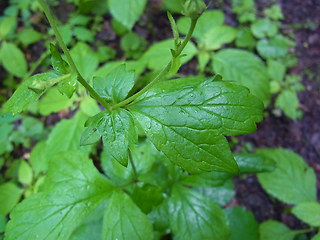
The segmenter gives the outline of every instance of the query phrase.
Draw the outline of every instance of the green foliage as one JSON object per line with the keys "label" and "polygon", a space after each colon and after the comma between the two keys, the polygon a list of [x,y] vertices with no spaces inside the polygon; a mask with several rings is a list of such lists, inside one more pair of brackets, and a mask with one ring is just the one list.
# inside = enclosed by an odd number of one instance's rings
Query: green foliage
{"label": "green foliage", "polygon": [[289,204],[298,204],[302,202],[311,201],[316,201],[316,182],[315,175],[313,169],[308,166],[300,156],[290,151],[282,149],[266,149],[259,151],[259,155],[265,158],[270,158],[276,162],[276,168],[273,172],[267,173],[262,173],[258,174],[258,178],[262,186],[268,193],[277,198]]}
{"label": "green foliage", "polygon": [[6,182],[8,183],[1,184],[0,187],[0,198],[2,205],[1,203],[0,210],[0,214],[3,215],[7,215],[19,201],[23,192],[22,189],[18,187],[15,183],[11,182]]}
{"label": "green foliage", "polygon": [[146,4],[146,0],[109,0],[108,3],[109,8],[112,15],[112,16],[124,26],[130,30],[134,25],[135,23],[140,17],[144,9]]}
{"label": "green foliage", "polygon": [[312,226],[320,226],[320,204],[316,202],[303,202],[297,205],[292,209],[292,213],[298,218]]}
{"label": "green foliage", "polygon": [[294,239],[297,234],[297,232],[289,229],[286,225],[280,222],[275,221],[271,220],[270,220],[263,222],[260,226],[260,230],[259,228],[260,234],[260,239],[269,240],[277,239],[280,240],[294,240]]}

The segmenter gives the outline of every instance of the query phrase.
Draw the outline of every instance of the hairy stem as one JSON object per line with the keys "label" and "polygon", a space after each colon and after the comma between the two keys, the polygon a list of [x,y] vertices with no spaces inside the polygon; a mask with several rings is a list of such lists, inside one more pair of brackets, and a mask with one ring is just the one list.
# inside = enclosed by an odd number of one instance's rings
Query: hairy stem
{"label": "hairy stem", "polygon": [[[138,92],[130,97],[119,103],[112,106],[112,109],[116,109],[124,106],[132,102],[147,91],[163,78],[165,77],[170,70],[172,62],[172,59],[161,72],[146,86]],[[186,36],[182,43],[178,48],[175,54],[174,58],[179,57],[179,56],[189,41],[195,28],[198,18],[194,18],[196,19],[192,19],[190,27]]]}
{"label": "hairy stem", "polygon": [[72,70],[77,73],[77,80],[87,89],[91,96],[103,105],[106,109],[111,110],[111,106],[92,88],[82,76],[76,66],[64,42],[58,29],[54,19],[45,1],[46,0],[39,0],[39,2],[51,26],[55,34],[57,40],[60,46],[65,54],[69,64],[70,64]]}

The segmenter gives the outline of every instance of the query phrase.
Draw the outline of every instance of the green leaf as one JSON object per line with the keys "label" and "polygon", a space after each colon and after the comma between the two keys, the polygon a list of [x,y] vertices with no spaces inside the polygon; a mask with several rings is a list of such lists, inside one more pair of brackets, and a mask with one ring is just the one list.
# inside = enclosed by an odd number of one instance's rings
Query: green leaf
{"label": "green leaf", "polygon": [[76,38],[80,41],[87,42],[92,42],[94,41],[94,37],[95,37],[93,32],[90,30],[84,27],[74,27],[73,32],[74,33]]}
{"label": "green leaf", "polygon": [[114,158],[123,165],[127,167],[128,161],[128,150],[129,144],[135,143],[137,141],[137,137],[134,124],[134,120],[129,112],[123,109],[118,109],[112,112],[105,111],[101,112],[93,117],[89,118],[86,123],[86,127],[88,127],[81,137],[81,145],[86,145],[98,140],[102,137],[105,149]]}
{"label": "green leaf", "polygon": [[97,68],[99,63],[98,55],[86,44],[82,42],[78,42],[70,51],[70,53],[82,77],[88,81],[94,72]]}
{"label": "green leaf", "polygon": [[126,240],[140,240],[153,239],[153,234],[151,221],[148,218],[134,203],[127,194],[121,191],[114,191],[112,196],[107,206],[103,222],[103,233],[102,239],[105,240],[113,239]]}
{"label": "green leaf", "polygon": [[17,36],[20,42],[25,46],[29,46],[31,44],[35,43],[39,41],[43,38],[44,35],[38,32],[32,28],[24,28],[20,32],[19,31]]}
{"label": "green leaf", "polygon": [[45,84],[48,83],[55,82],[56,80],[60,78],[60,76],[53,72],[47,72],[49,73],[44,73],[35,75],[23,81],[17,89],[9,100],[4,104],[3,108],[3,112],[5,113],[12,112],[10,113],[15,114],[19,113],[24,110],[32,103],[36,101],[43,93],[43,91],[35,92],[36,91],[30,89],[29,87],[35,82],[42,82],[42,80]]}
{"label": "green leaf", "polygon": [[240,174],[260,173],[263,172],[272,172],[275,168],[275,163],[271,158],[261,157],[260,155],[256,154],[248,154],[242,153],[244,154],[235,154],[235,159],[238,165],[240,170]]}
{"label": "green leaf", "polygon": [[269,40],[265,39],[262,39],[257,42],[257,50],[260,55],[265,58],[280,58],[286,56],[289,50],[289,47],[292,46],[292,42],[286,38],[280,35],[277,35]]}
{"label": "green leaf", "polygon": [[270,220],[263,222],[260,226],[259,230],[260,234],[260,239],[267,240],[276,240],[274,239],[281,240],[293,240],[298,233],[297,232],[290,229],[284,224],[283,223],[272,220]]}
{"label": "green leaf", "polygon": [[301,117],[302,114],[301,113],[299,110],[299,100],[296,93],[291,90],[283,90],[278,96],[275,103],[275,106],[280,108],[284,112],[286,116],[290,117],[290,118],[295,120]]}
{"label": "green leaf", "polygon": [[318,231],[318,234],[314,236],[311,240],[320,240],[320,233]]}
{"label": "green leaf", "polygon": [[[172,55],[170,51],[170,49],[174,49],[174,40],[172,39],[169,39],[162,41],[154,44],[148,49],[142,57],[141,60],[142,61],[146,63],[149,69],[156,70],[162,70],[165,65],[168,64],[172,57]],[[192,42],[189,42],[184,49],[181,54],[182,55],[187,55],[182,57],[181,58],[181,64],[183,64],[187,62],[193,58],[197,52],[196,48]]]}
{"label": "green leaf", "polygon": [[46,116],[50,115],[51,113],[55,113],[68,108],[73,105],[74,99],[70,99],[63,95],[59,92],[58,87],[53,87],[41,98],[38,104],[40,114]]}
{"label": "green leaf", "polygon": [[229,179],[223,185],[216,187],[212,187],[204,186],[206,187],[201,187],[193,188],[202,195],[216,203],[221,206],[225,206],[227,204],[233,199],[235,194],[233,181]]}
{"label": "green leaf", "polygon": [[79,240],[98,239],[96,240],[101,239],[102,231],[102,221],[92,221],[92,222],[84,224],[76,228],[69,240]]}
{"label": "green leaf", "polygon": [[222,240],[228,238],[229,232],[226,222],[226,218],[220,207],[213,202],[191,189],[178,185],[173,187],[171,195],[168,201],[169,209],[169,216],[172,233],[180,239]]}
{"label": "green leaf", "polygon": [[265,19],[260,19],[255,22],[251,25],[251,30],[254,36],[260,39],[266,37],[272,37],[276,35],[278,31],[278,23],[276,22],[274,22],[267,18],[263,18]]}
{"label": "green leaf", "polygon": [[80,146],[80,141],[81,135],[84,130],[84,124],[87,119],[87,115],[83,114],[82,112],[78,112],[72,119],[64,120],[60,121],[54,128],[48,137],[46,144],[46,152],[45,150],[46,157],[46,161],[50,160],[54,155],[63,152],[71,150],[81,150],[86,157],[91,148],[87,146]]}
{"label": "green leaf", "polygon": [[167,15],[171,25],[171,29],[174,37],[175,43],[175,48],[176,50],[179,46],[180,41],[179,36],[178,28],[175,21],[173,17],[169,11],[167,11]]}
{"label": "green leaf", "polygon": [[0,40],[3,40],[7,38],[7,36],[13,34],[15,32],[17,25],[17,17],[15,16],[6,16],[1,19],[0,20]]}
{"label": "green leaf", "polygon": [[111,13],[113,17],[128,29],[131,30],[135,23],[140,17],[143,12],[144,9],[146,4],[146,0],[109,0],[108,3],[109,8]]}
{"label": "green leaf", "polygon": [[300,156],[288,150],[282,149],[267,149],[263,150],[259,150],[258,153],[260,155],[264,158],[270,158],[276,162],[277,167],[273,172],[267,173],[262,173],[258,174],[258,178],[262,186],[268,193],[282,201],[289,204],[297,204],[302,202],[311,201],[316,201],[316,181],[315,174],[312,168],[310,168]]}
{"label": "green leaf", "polygon": [[317,202],[303,202],[297,205],[292,209],[292,213],[298,218],[304,222],[312,226],[320,226],[320,204]]}
{"label": "green leaf", "polygon": [[255,122],[260,121],[262,117],[262,103],[256,98],[250,94],[246,88],[228,83],[211,79],[203,81],[196,78],[188,78],[186,79],[178,79],[159,83],[135,101],[129,108],[140,123],[147,135],[159,151],[163,152],[171,161],[180,166],[191,173],[199,173],[203,171],[223,171],[231,173],[238,173],[238,168],[226,140],[221,134],[228,136],[246,133],[254,131],[256,128]]}
{"label": "green leaf", "polygon": [[56,47],[55,45],[51,44],[50,43],[51,61],[51,62],[53,69],[59,73],[63,74],[67,74],[70,72],[70,68],[68,64],[65,60],[63,60],[60,53]]}
{"label": "green leaf", "polygon": [[[205,35],[208,32],[213,28],[219,26],[221,26],[224,22],[224,16],[223,12],[216,10],[208,10],[203,13],[199,18],[196,26],[193,33],[193,37],[198,38],[196,39],[201,40]],[[177,22],[178,29],[181,33],[186,35],[188,31],[189,27],[191,23],[191,19],[187,17],[181,17]]]}
{"label": "green leaf", "polygon": [[0,203],[1,201],[0,210],[0,214],[5,215],[7,215],[15,206],[19,201],[22,195],[23,191],[23,189],[19,188],[17,185],[12,182],[8,182],[1,185],[0,186]]}
{"label": "green leaf", "polygon": [[1,233],[2,233],[4,232],[6,224],[7,224],[7,219],[5,215],[0,214],[0,239],[2,239],[1,236],[2,238]]}
{"label": "green leaf", "polygon": [[251,49],[255,47],[256,45],[256,41],[252,34],[251,30],[248,28],[240,28],[237,33],[236,38],[236,39],[235,43],[238,48],[247,48]]}
{"label": "green leaf", "polygon": [[213,69],[216,74],[221,74],[225,80],[235,82],[244,86],[248,87],[252,94],[253,94],[263,101],[266,106],[269,101],[270,94],[269,91],[269,84],[266,67],[262,61],[255,55],[250,52],[242,50],[234,49],[227,49],[219,51],[217,54],[213,54]]}
{"label": "green leaf", "polygon": [[275,4],[276,5],[272,5],[270,8],[264,9],[264,12],[266,16],[274,20],[283,20],[284,18],[283,14],[282,13],[281,7],[279,5]]}
{"label": "green leaf", "polygon": [[87,215],[109,197],[113,188],[105,177],[101,175],[90,160],[80,152],[74,151],[58,154],[50,163],[49,171],[43,187],[45,191],[33,195],[26,199],[15,208],[10,215],[11,220],[9,222],[6,229],[6,240],[39,239],[53,240],[60,239],[69,239],[72,232],[83,220]]}
{"label": "green leaf", "polygon": [[11,124],[5,123],[0,125],[0,155],[4,154],[6,152],[11,152],[13,148],[12,144],[8,141],[9,136],[14,128],[15,127]]}
{"label": "green leaf", "polygon": [[31,151],[29,161],[36,176],[43,172],[43,173],[47,171],[48,165],[45,154],[46,152],[46,143],[45,141],[41,141],[36,144]]}
{"label": "green leaf", "polygon": [[230,240],[259,240],[259,225],[255,219],[253,214],[249,211],[241,207],[231,207],[233,208],[228,208],[224,210],[225,215],[226,213],[228,225],[230,229],[231,233],[229,238],[227,239]]}
{"label": "green leaf", "polygon": [[223,44],[231,43],[234,40],[236,36],[237,30],[230,26],[218,26],[211,29],[211,30],[204,34],[203,39],[201,39],[201,45],[202,43],[204,49],[207,50],[216,50],[221,48]]}
{"label": "green leaf", "polygon": [[0,51],[0,58],[3,66],[7,71],[15,76],[19,77],[21,78],[25,76],[27,72],[27,63],[25,57],[23,53],[15,44],[7,42],[3,42]]}
{"label": "green leaf", "polygon": [[21,161],[18,172],[18,178],[19,182],[25,185],[31,185],[33,178],[33,174],[32,170],[30,166],[25,160],[21,160]]}
{"label": "green leaf", "polygon": [[73,72],[69,75],[71,76],[63,80],[58,83],[58,89],[61,94],[65,95],[70,99],[73,95],[76,90],[77,86],[77,73]]}
{"label": "green leaf", "polygon": [[285,64],[284,66],[281,62],[270,59],[269,58],[267,62],[268,66],[268,71],[269,77],[273,80],[277,81],[278,83],[282,83],[285,75],[286,69]]}
{"label": "green leaf", "polygon": [[100,96],[104,98],[108,101],[113,103],[117,103],[124,99],[132,88],[134,84],[134,71],[126,71],[126,64],[121,64],[121,65],[111,70],[111,72],[104,77],[93,77],[93,87]]}
{"label": "green leaf", "polygon": [[207,172],[199,174],[193,175],[188,174],[187,176],[183,177],[181,183],[187,185],[191,186],[210,187],[215,187],[223,185],[228,179],[232,178],[232,175],[227,173],[221,172],[217,172],[213,171],[211,172]]}

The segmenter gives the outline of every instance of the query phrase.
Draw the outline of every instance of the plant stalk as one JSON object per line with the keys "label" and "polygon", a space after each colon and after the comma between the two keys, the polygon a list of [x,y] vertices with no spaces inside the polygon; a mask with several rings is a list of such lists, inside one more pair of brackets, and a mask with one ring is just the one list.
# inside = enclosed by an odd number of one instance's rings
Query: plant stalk
{"label": "plant stalk", "polygon": [[[124,106],[132,102],[140,96],[146,92],[158,82],[167,75],[171,68],[172,60],[171,60],[161,72],[146,86],[145,87],[135,94],[119,103],[112,106],[112,109],[116,109]],[[192,35],[196,25],[198,18],[194,18],[196,19],[192,19],[188,32],[185,38],[182,43],[178,48],[175,54],[174,58],[179,57],[179,56],[191,38]]]}
{"label": "plant stalk", "polygon": [[91,96],[103,105],[106,109],[111,110],[111,106],[92,88],[82,76],[76,66],[64,42],[58,29],[54,19],[47,4],[46,4],[45,0],[39,0],[39,2],[55,34],[57,40],[60,46],[65,54],[69,64],[70,64],[72,70],[77,73],[77,80],[87,89]]}

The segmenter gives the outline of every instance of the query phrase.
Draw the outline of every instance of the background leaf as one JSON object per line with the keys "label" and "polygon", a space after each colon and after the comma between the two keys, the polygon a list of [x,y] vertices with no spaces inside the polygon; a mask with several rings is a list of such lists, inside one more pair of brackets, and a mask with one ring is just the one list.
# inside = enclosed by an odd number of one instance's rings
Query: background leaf
{"label": "background leaf", "polygon": [[292,209],[292,213],[298,218],[304,222],[307,223],[312,226],[320,226],[320,204],[317,202],[304,202],[297,205]]}

